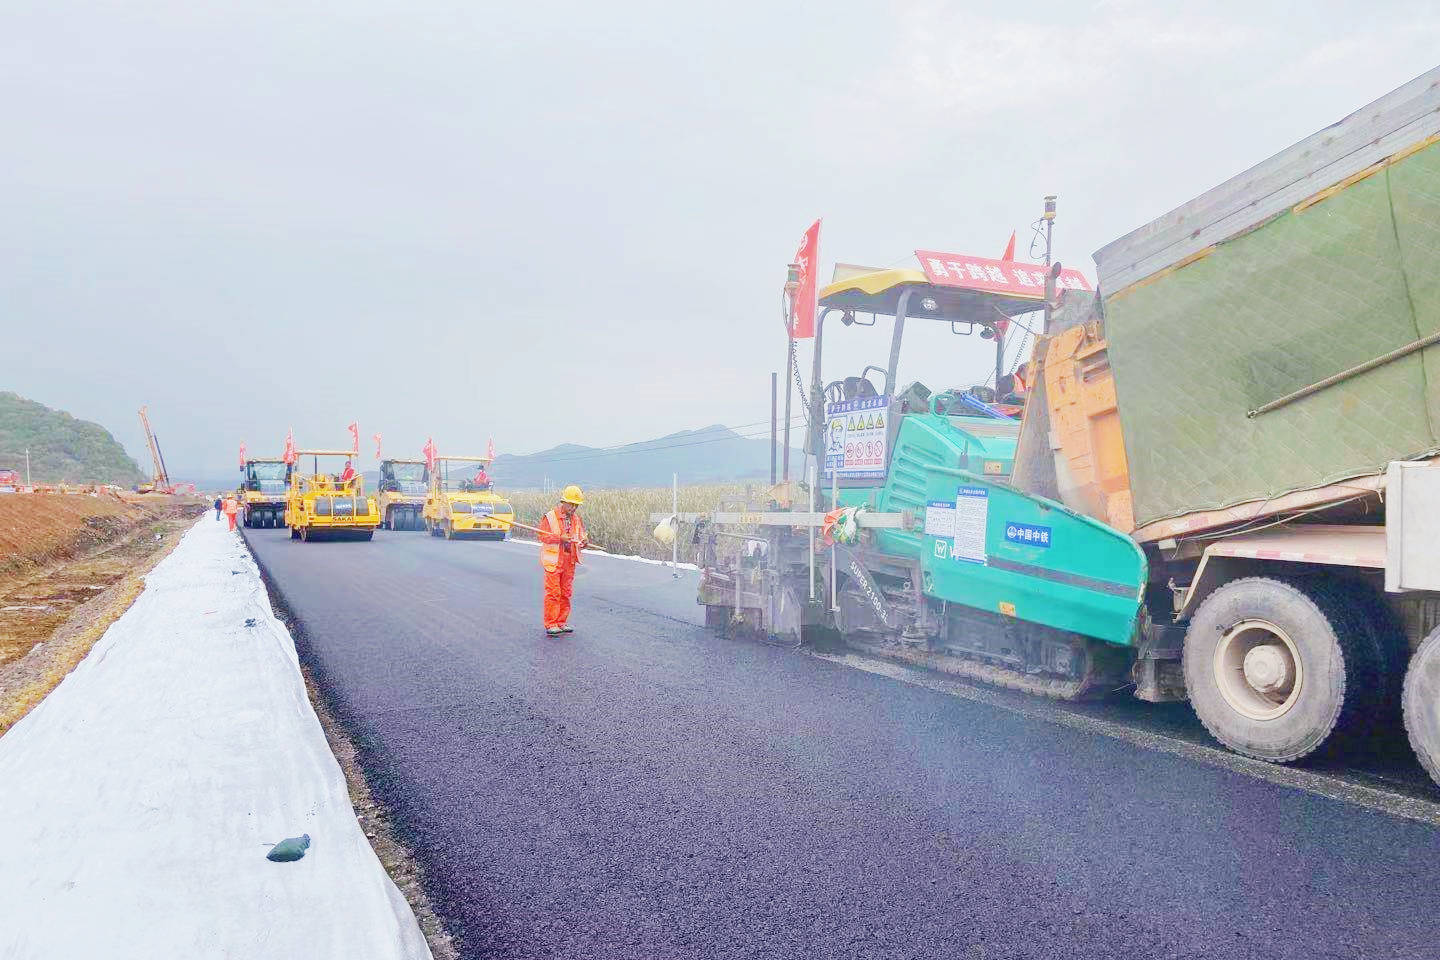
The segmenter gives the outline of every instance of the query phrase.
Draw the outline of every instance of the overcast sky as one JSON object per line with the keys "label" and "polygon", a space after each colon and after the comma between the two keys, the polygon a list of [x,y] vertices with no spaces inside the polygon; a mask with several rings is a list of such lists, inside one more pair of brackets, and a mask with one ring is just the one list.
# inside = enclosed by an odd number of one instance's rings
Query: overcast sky
{"label": "overcast sky", "polygon": [[[214,475],[230,467],[242,438],[253,453],[278,452],[288,426],[302,445],[344,445],[349,421],[384,435],[389,452],[416,455],[427,434],[450,452],[528,452],[566,441],[606,446],[714,423],[751,424],[769,417],[768,374],[784,362],[779,287],[802,230],[823,216],[822,263],[898,264],[918,247],[997,256],[1017,228],[1022,260],[1044,193],[1059,193],[1056,256],[1094,278],[1093,250],[1429,69],[1440,59],[1440,17],[1431,3],[1027,3],[1011,14],[995,3],[680,4],[344,0],[336,3],[10,0],[0,6],[0,318],[0,386],[106,425],[146,464],[135,408],[147,402],[174,475]],[[965,386],[985,376],[985,346],[946,334],[901,363],[934,386]],[[827,378],[885,361],[883,343],[835,338]]]}

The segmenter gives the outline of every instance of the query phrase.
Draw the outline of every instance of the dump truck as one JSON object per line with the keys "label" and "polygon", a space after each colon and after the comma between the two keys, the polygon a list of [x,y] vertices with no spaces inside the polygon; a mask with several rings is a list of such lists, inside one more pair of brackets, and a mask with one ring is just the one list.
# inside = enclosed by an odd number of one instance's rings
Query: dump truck
{"label": "dump truck", "polygon": [[462,539],[502,540],[507,537],[513,517],[513,508],[509,501],[494,492],[491,486],[477,486],[473,481],[474,466],[491,463],[490,457],[452,455],[435,457],[430,470],[430,484],[423,508],[423,521],[429,535],[452,540]]}
{"label": "dump truck", "polygon": [[242,513],[242,521],[245,526],[277,528],[283,524],[288,490],[290,483],[292,470],[290,465],[280,458],[263,459],[246,459],[242,471],[242,479],[237,494]]}
{"label": "dump truck", "polygon": [[352,450],[297,450],[297,464],[305,457],[311,457],[311,470],[307,472],[296,467],[291,472],[284,517],[292,540],[310,541],[321,540],[371,540],[375,529],[381,524],[377,499],[364,493],[363,475],[357,473],[347,481],[337,475],[321,472],[318,461],[320,457],[352,459],[358,455]]}
{"label": "dump truck", "polygon": [[[1440,272],[1433,254],[1440,241],[1440,72],[1438,68],[1096,252],[1098,294],[1045,273],[1047,310],[1034,345],[1025,407],[1006,476],[978,471],[938,422],[950,418],[919,385],[897,387],[902,330],[919,316],[978,324],[995,287],[955,258],[919,256],[923,271],[878,271],[838,279],[819,293],[822,316],[863,308],[894,318],[894,341],[875,408],[886,412],[880,468],[864,478],[844,470],[796,494],[739,510],[675,518],[696,521],[707,623],[795,641],[824,634],[888,657],[1040,694],[1075,699],[1125,688],[1145,701],[1188,700],[1207,730],[1225,747],[1260,760],[1288,763],[1343,744],[1404,731],[1428,773],[1440,780],[1440,521],[1440,368]],[[820,376],[821,332],[817,329],[807,449],[819,464],[829,461],[839,412]]]}
{"label": "dump truck", "polygon": [[423,530],[423,510],[429,486],[429,472],[425,460],[387,459],[381,461],[378,488],[378,498],[383,527],[390,530]]}

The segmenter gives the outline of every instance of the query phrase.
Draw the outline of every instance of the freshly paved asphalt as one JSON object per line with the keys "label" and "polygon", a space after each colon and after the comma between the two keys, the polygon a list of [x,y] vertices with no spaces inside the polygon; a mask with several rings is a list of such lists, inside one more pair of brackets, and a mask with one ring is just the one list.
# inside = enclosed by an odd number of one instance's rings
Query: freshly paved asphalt
{"label": "freshly paved asphalt", "polygon": [[447,542],[412,533],[378,533],[373,543],[301,544],[279,531],[246,531],[252,547],[297,624],[302,656],[359,744],[368,775],[427,869],[429,893],[468,957],[640,958],[835,957],[1089,958],[1212,957],[1440,957],[1440,830],[1225,769],[796,653],[708,635],[694,601],[694,575],[615,558],[591,557],[578,577],[574,637],[554,642],[540,632],[540,575],[534,547],[515,543]]}

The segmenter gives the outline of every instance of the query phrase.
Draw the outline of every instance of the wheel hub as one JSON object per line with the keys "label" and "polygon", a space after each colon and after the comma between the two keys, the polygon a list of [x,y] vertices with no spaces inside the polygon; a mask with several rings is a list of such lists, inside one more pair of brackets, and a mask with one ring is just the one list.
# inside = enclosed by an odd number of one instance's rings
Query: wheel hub
{"label": "wheel hub", "polygon": [[1254,647],[1246,653],[1243,663],[1243,671],[1246,681],[1257,691],[1263,694],[1272,694],[1289,686],[1293,681],[1293,664],[1281,647],[1267,644]]}
{"label": "wheel hub", "polygon": [[1236,624],[1226,631],[1215,651],[1213,666],[1217,688],[1229,706],[1247,718],[1260,721],[1277,719],[1289,711],[1299,698],[1303,687],[1303,667],[1298,648],[1285,631],[1269,621],[1247,620]]}

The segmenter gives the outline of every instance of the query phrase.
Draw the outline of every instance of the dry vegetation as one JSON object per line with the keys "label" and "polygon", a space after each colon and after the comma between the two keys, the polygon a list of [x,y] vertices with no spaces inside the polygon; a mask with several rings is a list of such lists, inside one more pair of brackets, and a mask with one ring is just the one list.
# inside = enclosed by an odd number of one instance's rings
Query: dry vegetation
{"label": "dry vegetation", "polygon": [[[670,512],[673,494],[669,488],[588,489],[582,513],[589,535],[596,544],[611,552],[667,560],[671,557],[670,547],[659,544],[652,537],[653,524],[648,517],[653,512]],[[752,498],[760,497],[764,489],[761,485],[732,483],[685,486],[679,488],[679,508],[681,512],[701,512],[713,510],[722,505],[737,505],[747,500],[747,490]],[[516,520],[533,526],[558,500],[558,493],[527,490],[504,492],[516,508]],[[685,527],[679,536],[681,562],[694,562],[693,548]],[[517,535],[527,537],[531,535],[521,530]]]}

